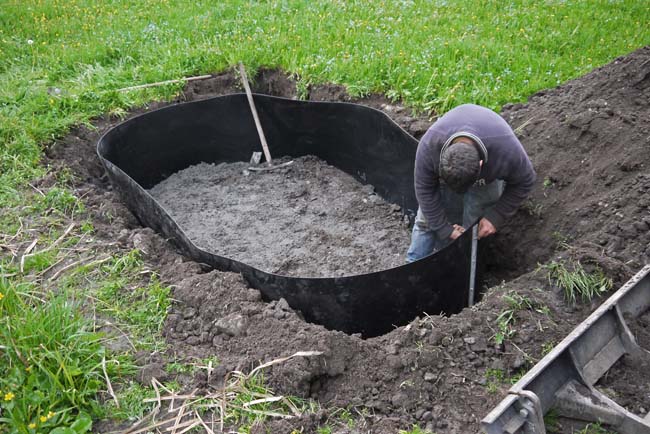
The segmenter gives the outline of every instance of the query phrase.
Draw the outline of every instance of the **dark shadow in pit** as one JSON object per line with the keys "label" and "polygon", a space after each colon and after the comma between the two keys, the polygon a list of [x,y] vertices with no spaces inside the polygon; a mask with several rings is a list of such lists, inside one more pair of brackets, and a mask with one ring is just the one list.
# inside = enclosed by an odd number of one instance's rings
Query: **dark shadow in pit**
{"label": "dark shadow in pit", "polygon": [[[407,323],[420,314],[457,313],[466,306],[469,282],[471,230],[444,250],[414,263],[373,273],[332,278],[299,278],[268,273],[240,262],[199,249],[146,190],[175,172],[201,162],[209,163],[247,161],[260,145],[245,95],[235,94],[162,108],[131,119],[117,126],[104,135],[98,143],[98,155],[125,202],[141,222],[172,240],[181,252],[193,259],[221,270],[239,272],[268,299],[285,298],[291,307],[302,312],[306,320],[349,333],[360,333],[365,337],[377,336]],[[256,105],[273,155],[296,157],[314,155],[354,176],[362,182],[372,184],[378,194],[388,201],[399,204],[411,218],[417,206],[413,188],[413,166],[418,142],[381,111],[355,104],[299,101],[255,94]]]}

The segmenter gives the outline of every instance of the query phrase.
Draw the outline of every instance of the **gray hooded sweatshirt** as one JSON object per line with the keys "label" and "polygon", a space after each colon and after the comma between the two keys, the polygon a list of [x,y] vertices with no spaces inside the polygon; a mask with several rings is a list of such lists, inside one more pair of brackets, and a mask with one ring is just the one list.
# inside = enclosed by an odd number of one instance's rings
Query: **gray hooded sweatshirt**
{"label": "gray hooded sweatshirt", "polygon": [[448,238],[454,230],[446,216],[441,201],[439,172],[440,156],[444,147],[449,145],[455,137],[463,136],[468,137],[478,144],[483,162],[479,178],[487,184],[498,179],[505,181],[506,185],[502,196],[492,209],[487,212],[485,216],[496,228],[500,227],[508,217],[512,216],[533,188],[536,175],[528,155],[510,127],[503,118],[491,110],[477,105],[467,104],[454,108],[436,121],[421,139],[417,149],[415,164],[415,191],[420,208],[429,226],[442,239]]}

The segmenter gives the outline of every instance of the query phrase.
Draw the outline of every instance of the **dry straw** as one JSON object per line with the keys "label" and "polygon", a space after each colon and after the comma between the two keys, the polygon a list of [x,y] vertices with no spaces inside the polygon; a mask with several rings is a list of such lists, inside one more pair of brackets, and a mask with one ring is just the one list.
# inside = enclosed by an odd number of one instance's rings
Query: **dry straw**
{"label": "dry straw", "polygon": [[[151,432],[167,434],[183,434],[201,426],[208,433],[223,433],[228,415],[236,412],[245,415],[288,419],[300,416],[302,412],[290,399],[284,396],[275,396],[269,390],[264,393],[249,389],[248,385],[263,369],[286,362],[294,358],[320,356],[323,352],[313,351],[300,351],[289,356],[276,359],[259,365],[247,374],[241,371],[233,371],[226,375],[223,388],[206,394],[198,394],[196,389],[190,393],[179,394],[167,388],[156,379],[152,379],[152,385],[156,394],[155,398],[144,399],[144,403],[156,403],[149,415],[147,415],[123,434],[139,434]],[[254,408],[260,405],[276,403],[281,410],[262,410]],[[161,411],[164,403],[166,407],[163,420],[156,421],[156,417]],[[246,402],[242,402],[238,399],[243,395],[254,398]],[[206,413],[212,415],[209,422],[202,418]],[[162,389],[167,394],[161,394]],[[148,421],[146,426],[142,425]]]}

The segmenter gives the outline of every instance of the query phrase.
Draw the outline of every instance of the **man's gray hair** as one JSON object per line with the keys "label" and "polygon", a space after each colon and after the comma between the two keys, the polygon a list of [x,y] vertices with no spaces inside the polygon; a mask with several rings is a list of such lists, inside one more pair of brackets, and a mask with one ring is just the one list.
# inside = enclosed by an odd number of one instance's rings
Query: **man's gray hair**
{"label": "man's gray hair", "polygon": [[447,186],[453,191],[459,193],[465,193],[473,183],[477,181],[480,173],[480,155],[476,147],[472,144],[461,142],[456,142],[446,147],[440,157],[440,176]]}

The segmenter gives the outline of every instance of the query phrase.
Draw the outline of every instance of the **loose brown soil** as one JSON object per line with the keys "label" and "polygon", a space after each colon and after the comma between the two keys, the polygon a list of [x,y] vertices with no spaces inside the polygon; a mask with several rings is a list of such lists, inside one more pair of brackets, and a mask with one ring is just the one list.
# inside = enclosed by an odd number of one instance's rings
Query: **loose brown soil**
{"label": "loose brown soil", "polygon": [[650,55],[647,47],[554,89],[542,91],[531,97],[527,104],[508,105],[503,108],[502,115],[514,127],[520,129],[520,137],[533,161],[538,174],[538,185],[528,203],[496,241],[503,255],[495,254],[494,258],[505,258],[507,262],[498,262],[499,266],[520,270],[534,268],[538,262],[552,258],[559,242],[570,244],[580,255],[597,263],[619,282],[650,261]]}
{"label": "loose brown soil", "polygon": [[[360,409],[355,423],[362,432],[392,433],[416,423],[439,433],[477,433],[480,419],[503,398],[510,384],[490,374],[498,371],[511,378],[532,365],[550,345],[557,343],[599,303],[568,308],[556,288],[550,287],[543,273],[532,272],[538,262],[570,257],[601,268],[619,284],[631,276],[642,264],[650,262],[650,176],[647,165],[650,160],[650,48],[644,48],[557,88],[537,93],[525,104],[505,106],[502,115],[517,129],[538,173],[538,183],[530,201],[492,241],[488,257],[492,280],[509,279],[507,283],[491,288],[479,305],[450,317],[424,317],[383,336],[366,340],[306,323],[283,303],[263,303],[258,291],[249,288],[237,274],[207,270],[177,255],[170,245],[148,229],[139,227],[108,185],[93,151],[99,135],[118,122],[114,119],[97,119],[97,131],[80,127],[48,149],[49,164],[71,167],[81,178],[77,187],[95,220],[99,241],[118,240],[122,249],[141,248],[150,267],[159,272],[163,281],[174,285],[174,306],[164,327],[169,350],[162,357],[170,361],[215,356],[222,361],[209,384],[203,372],[183,380],[189,390],[218,388],[226,371],[242,369],[301,350],[322,350],[323,356],[276,365],[267,372],[267,381],[277,392],[318,399],[324,411],[292,420],[267,422],[258,432],[314,432],[323,423],[335,425],[338,432],[358,432],[337,423],[335,407]],[[549,314],[540,309],[522,309],[515,313],[514,335],[501,346],[494,343],[497,314],[510,307],[503,295],[514,293],[528,298],[534,306],[547,306]],[[357,102],[383,110],[418,138],[432,122],[374,94]],[[237,91],[233,75],[223,74],[208,80],[190,84],[180,100],[192,100]],[[263,71],[258,77],[257,90],[278,95],[295,95],[295,84],[277,71]],[[341,87],[321,86],[311,89],[310,99],[349,100]],[[142,357],[143,372],[154,373],[162,355]],[[237,333],[224,332],[228,323],[237,323]],[[158,103],[138,112],[163,105]]]}
{"label": "loose brown soil", "polygon": [[292,164],[269,171],[248,170],[250,163],[199,164],[176,173],[152,188],[150,192],[174,219],[195,244],[207,251],[239,261],[274,274],[308,277],[330,277],[359,274],[388,269],[403,264],[410,237],[407,219],[405,225],[399,206],[388,203],[375,194],[372,185],[363,185],[351,176],[315,157],[310,156],[293,159],[274,159],[275,165]]}

